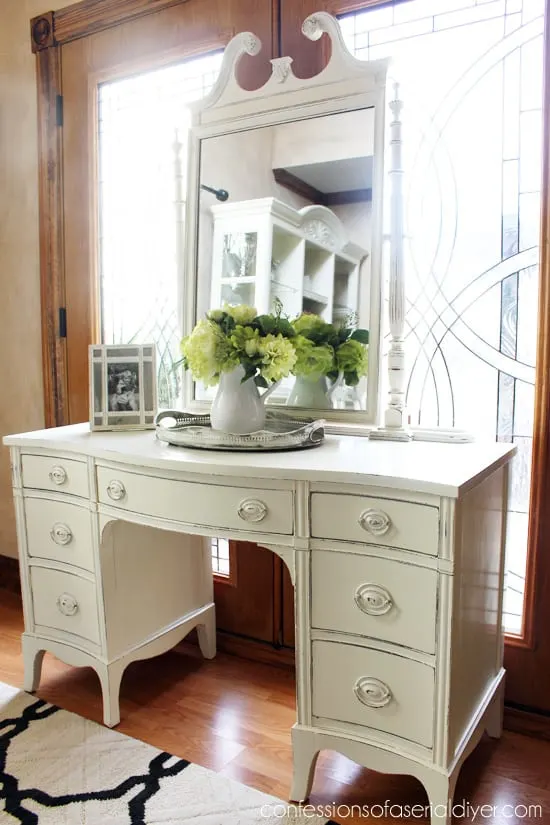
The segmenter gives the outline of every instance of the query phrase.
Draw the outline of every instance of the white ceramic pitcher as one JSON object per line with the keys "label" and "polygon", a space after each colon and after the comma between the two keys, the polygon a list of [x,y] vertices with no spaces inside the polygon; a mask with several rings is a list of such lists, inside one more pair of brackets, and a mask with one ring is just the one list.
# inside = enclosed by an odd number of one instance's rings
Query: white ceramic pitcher
{"label": "white ceramic pitcher", "polygon": [[230,372],[221,374],[217,392],[211,408],[210,418],[213,429],[233,434],[245,435],[260,430],[264,428],[266,412],[265,405],[267,399],[280,382],[275,382],[261,395],[252,377],[242,382],[245,373],[243,367],[240,365]]}

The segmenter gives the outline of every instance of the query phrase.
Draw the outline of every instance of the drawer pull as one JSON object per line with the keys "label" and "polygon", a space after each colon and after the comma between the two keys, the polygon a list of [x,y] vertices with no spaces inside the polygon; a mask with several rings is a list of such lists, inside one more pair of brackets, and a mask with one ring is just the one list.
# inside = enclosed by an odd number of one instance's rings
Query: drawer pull
{"label": "drawer pull", "polygon": [[358,587],[354,596],[354,601],[359,609],[368,615],[379,616],[386,614],[392,609],[394,603],[391,595],[387,589],[379,585],[368,583]]}
{"label": "drawer pull", "polygon": [[383,536],[390,530],[392,523],[388,514],[381,510],[368,509],[361,514],[358,521],[361,527],[368,532],[375,536]]}
{"label": "drawer pull", "polygon": [[62,546],[67,545],[73,540],[73,534],[69,526],[63,523],[55,523],[50,532],[51,539],[57,544]]}
{"label": "drawer pull", "polygon": [[117,501],[122,499],[126,495],[126,491],[124,485],[121,481],[117,480],[111,480],[107,488],[107,493],[109,497],[113,500]]}
{"label": "drawer pull", "polygon": [[79,608],[76,598],[70,594],[66,593],[62,593],[57,599],[57,605],[60,612],[66,616],[72,616],[76,614]]}
{"label": "drawer pull", "polygon": [[49,478],[51,482],[57,485],[63,485],[67,480],[67,472],[62,466],[56,465],[50,470],[49,474]]}
{"label": "drawer pull", "polygon": [[363,677],[358,679],[354,686],[354,692],[358,700],[368,707],[375,708],[381,708],[387,706],[392,700],[393,696],[389,687],[382,681],[373,677]]}
{"label": "drawer pull", "polygon": [[263,501],[254,499],[245,499],[238,505],[238,514],[241,519],[248,522],[260,522],[265,518],[268,512],[268,507]]}

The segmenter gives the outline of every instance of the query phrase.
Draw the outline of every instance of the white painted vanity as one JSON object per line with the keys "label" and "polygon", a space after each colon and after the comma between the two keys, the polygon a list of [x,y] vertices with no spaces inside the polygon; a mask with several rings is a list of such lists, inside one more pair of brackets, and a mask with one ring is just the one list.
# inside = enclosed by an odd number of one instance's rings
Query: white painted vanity
{"label": "white painted vanity", "polygon": [[320,448],[280,454],[235,454],[189,450],[160,443],[151,432],[91,433],[85,424],[6,437],[5,442],[11,449],[25,615],[24,652],[26,690],[37,688],[44,649],[71,664],[93,666],[101,679],[106,725],[119,722],[118,696],[120,680],[127,663],[169,650],[196,625],[203,655],[215,655],[215,626],[208,535],[254,541],[283,557],[291,572],[296,592],[297,724],[293,727],[294,780],[290,798],[303,801],[309,793],[317,752],[328,747],[380,772],[411,773],[423,782],[434,805],[448,802],[461,764],[485,730],[499,735],[503,684],[501,615],[503,566],[502,544],[510,445],[485,444],[385,443],[352,436],[329,436]]}

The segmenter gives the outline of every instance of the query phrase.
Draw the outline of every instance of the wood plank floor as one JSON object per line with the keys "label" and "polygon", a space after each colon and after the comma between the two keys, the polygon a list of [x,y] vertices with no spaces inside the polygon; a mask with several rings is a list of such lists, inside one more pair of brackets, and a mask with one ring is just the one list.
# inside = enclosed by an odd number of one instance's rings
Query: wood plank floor
{"label": "wood plank floor", "polygon": [[[290,727],[294,722],[294,672],[267,665],[262,665],[222,654],[212,661],[204,661],[192,646],[148,661],[131,664],[124,676],[121,693],[121,723],[117,730],[279,797],[286,798],[290,787],[291,769]],[[500,741],[483,740],[463,768],[455,797],[455,804],[465,801],[472,806],[497,806],[495,814],[473,812],[455,821],[515,825],[528,822],[550,823],[550,743],[506,731]],[[333,819],[347,825],[367,822],[356,807],[350,816],[346,806],[371,806],[389,801],[395,806],[427,805],[427,799],[421,786],[412,777],[383,775],[363,769],[335,753],[321,753],[310,804],[340,807]],[[96,721],[101,722],[101,699],[98,679],[92,669],[68,667],[47,654],[44,662],[39,697]],[[22,686],[22,659],[20,653],[20,635],[23,623],[19,597],[0,588],[0,680],[15,686]],[[425,823],[426,819],[415,817],[398,819],[377,815],[367,821]],[[541,813],[533,809],[528,817],[522,807],[514,813],[514,806],[541,805]]]}

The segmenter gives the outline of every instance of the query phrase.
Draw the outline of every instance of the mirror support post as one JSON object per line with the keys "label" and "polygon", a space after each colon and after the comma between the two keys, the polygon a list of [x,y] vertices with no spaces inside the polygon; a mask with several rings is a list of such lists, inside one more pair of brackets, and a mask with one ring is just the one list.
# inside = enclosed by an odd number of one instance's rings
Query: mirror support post
{"label": "mirror support post", "polygon": [[375,439],[405,441],[411,440],[412,436],[408,426],[406,406],[405,385],[406,378],[404,338],[406,304],[405,299],[405,282],[403,262],[404,226],[402,143],[402,133],[401,112],[403,104],[399,97],[399,85],[395,82],[393,99],[389,104],[392,114],[390,128],[391,166],[389,172],[391,191],[390,209],[391,213],[390,243],[389,302],[389,321],[391,340],[388,356],[389,396],[388,405],[384,414],[384,426],[371,432],[370,437]]}

